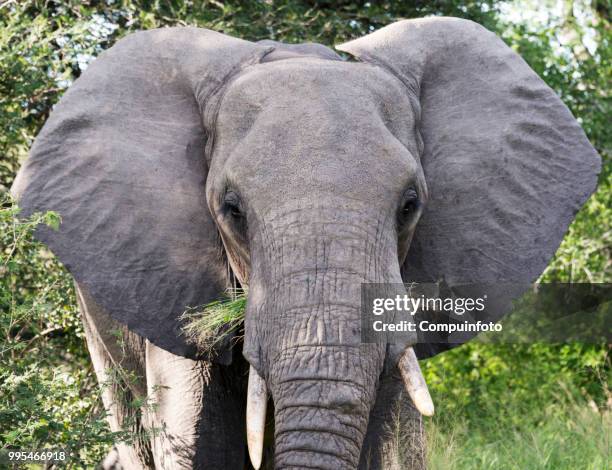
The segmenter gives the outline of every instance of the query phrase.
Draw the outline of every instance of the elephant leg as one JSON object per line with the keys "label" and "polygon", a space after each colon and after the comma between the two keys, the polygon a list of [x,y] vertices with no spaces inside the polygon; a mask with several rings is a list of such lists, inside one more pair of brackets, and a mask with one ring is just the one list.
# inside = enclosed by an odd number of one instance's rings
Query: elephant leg
{"label": "elephant leg", "polygon": [[129,445],[119,442],[100,466],[105,469],[121,468],[127,470],[154,469],[151,448],[144,429],[140,408],[133,406],[134,398],[143,398],[146,391],[146,382],[144,365],[145,345],[144,340],[131,333],[124,327],[106,316],[85,291],[77,285],[77,298],[82,318],[87,345],[97,378],[102,390],[102,401],[108,414],[107,418],[112,432],[127,431],[135,438]]}
{"label": "elephant leg", "polygon": [[[77,286],[77,294],[85,328],[86,339],[99,383],[103,385],[103,403],[109,414],[109,423],[113,431],[128,430],[135,439],[130,445],[117,444],[118,462],[124,470],[141,469],[243,469],[245,464],[245,425],[247,364],[241,357],[235,358],[232,366],[224,366],[205,361],[195,361],[172,354],[154,345],[113,320],[98,306],[82,287]],[[114,373],[118,369],[125,380],[118,382]],[[134,407],[134,399],[141,403],[141,407]]]}
{"label": "elephant leg", "polygon": [[107,455],[98,467],[102,470],[123,470],[123,469],[119,461],[119,454],[117,448],[113,446],[113,448]]}
{"label": "elephant leg", "polygon": [[422,470],[426,469],[425,434],[421,416],[412,403],[404,388],[399,372],[395,372],[383,375],[380,383],[375,404],[370,414],[368,427],[362,450],[359,467],[360,470]]}
{"label": "elephant leg", "polygon": [[[146,362],[148,395],[155,405],[148,414],[148,425],[157,430],[152,439],[152,447],[156,468],[167,470],[182,469],[243,469],[245,464],[245,389],[245,378],[237,372],[239,364],[232,367],[223,366],[204,361],[196,361],[172,354],[146,341]],[[246,366],[243,370],[246,377]]]}

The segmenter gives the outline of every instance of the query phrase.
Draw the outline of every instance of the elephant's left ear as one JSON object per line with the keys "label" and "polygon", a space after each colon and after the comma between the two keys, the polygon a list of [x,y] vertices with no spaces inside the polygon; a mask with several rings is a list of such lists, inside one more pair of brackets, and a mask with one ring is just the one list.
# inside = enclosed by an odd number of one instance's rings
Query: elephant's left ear
{"label": "elephant's left ear", "polygon": [[[450,285],[508,282],[531,283],[540,275],[555,252],[575,214],[596,187],[601,160],[575,119],[559,98],[520,57],[491,32],[474,22],[453,18],[429,18],[397,22],[369,35],[337,47],[363,61],[379,65],[398,77],[416,99],[411,113],[415,113],[424,145],[421,160],[429,190],[429,201],[417,229],[403,270],[405,280],[427,282],[443,279]],[[441,345],[433,353],[446,348]]]}
{"label": "elephant's left ear", "polygon": [[104,312],[161,348],[180,355],[193,356],[198,353],[182,334],[180,317],[187,307],[205,304],[219,297],[228,284],[218,233],[206,202],[207,162],[205,148],[211,146],[216,106],[225,86],[241,68],[257,62],[273,49],[204,29],[186,27],[158,29],[131,34],[100,55],[74,83],[56,106],[39,135],[12,188],[25,215],[40,211],[57,211],[63,220],[57,232],[42,226],[37,232],[38,239],[46,243],[70,271],[78,283]]}

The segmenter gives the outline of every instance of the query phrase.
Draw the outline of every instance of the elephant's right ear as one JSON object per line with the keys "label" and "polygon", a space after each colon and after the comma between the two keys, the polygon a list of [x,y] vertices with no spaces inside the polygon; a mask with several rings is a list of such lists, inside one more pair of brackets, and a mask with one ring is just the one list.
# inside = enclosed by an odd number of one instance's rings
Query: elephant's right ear
{"label": "elephant's right ear", "polygon": [[190,28],[169,28],[136,33],[123,39],[96,59],[63,97],[40,133],[12,188],[25,215],[40,211],[57,211],[63,220],[58,232],[41,227],[36,236],[48,245],[99,305],[115,319],[159,346],[176,354],[192,356],[197,352],[183,337],[178,319],[187,307],[208,303],[224,291],[227,278],[217,233],[206,202],[205,187],[207,172],[205,147],[216,110],[212,100],[231,76],[243,66],[257,62],[272,49],[204,29]]}
{"label": "elephant's right ear", "polygon": [[[541,274],[558,247],[576,213],[595,188],[601,161],[574,117],[559,98],[518,55],[499,38],[478,24],[462,19],[438,17],[400,21],[337,48],[365,61],[382,67],[404,83],[407,95],[412,99],[412,109],[407,110],[418,124],[414,138],[423,142],[421,161],[429,192],[429,201],[417,226],[402,274],[405,281],[435,282],[443,279],[450,286],[498,286],[497,307],[487,307],[488,320],[495,320],[505,312],[510,301]],[[435,354],[451,345],[433,345],[429,354]],[[499,289],[500,282],[513,284],[517,289]]]}

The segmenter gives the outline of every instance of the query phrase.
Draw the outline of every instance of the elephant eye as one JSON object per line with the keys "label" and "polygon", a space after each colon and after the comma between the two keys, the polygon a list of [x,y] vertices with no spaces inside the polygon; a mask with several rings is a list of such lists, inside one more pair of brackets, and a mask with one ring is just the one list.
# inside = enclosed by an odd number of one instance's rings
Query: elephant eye
{"label": "elephant eye", "polygon": [[223,205],[223,210],[225,214],[228,214],[235,218],[243,218],[243,213],[240,206],[241,206],[240,199],[237,194],[232,191],[228,191],[224,196]]}
{"label": "elephant eye", "polygon": [[400,215],[399,213],[400,222],[405,223],[409,222],[413,215],[416,213],[420,206],[420,202],[419,197],[417,192],[414,188],[410,188],[405,191],[403,198],[403,202],[401,208]]}

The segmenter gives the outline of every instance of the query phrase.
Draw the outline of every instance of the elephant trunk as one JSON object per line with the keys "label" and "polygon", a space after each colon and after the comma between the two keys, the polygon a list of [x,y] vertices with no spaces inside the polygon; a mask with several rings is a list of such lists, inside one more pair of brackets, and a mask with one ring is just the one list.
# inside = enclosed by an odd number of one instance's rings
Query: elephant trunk
{"label": "elephant trunk", "polygon": [[[262,437],[265,395],[258,390],[269,390],[274,403],[275,429],[275,468],[290,468],[355,469],[358,464],[362,445],[367,429],[368,417],[375,400],[378,380],[384,364],[386,348],[379,344],[361,344],[359,332],[360,311],[359,296],[361,279],[347,279],[355,275],[337,272],[329,279],[335,279],[336,289],[331,281],[325,281],[318,295],[300,291],[299,286],[283,292],[293,300],[290,304],[285,304],[278,321],[259,333],[262,362],[260,366],[262,377],[253,367],[249,384],[249,406],[246,413],[251,421],[249,439],[252,443],[251,457],[255,465],[260,458],[257,451],[262,448],[258,436]],[[340,285],[344,285],[342,295],[338,291]],[[347,296],[340,300],[337,295]]]}
{"label": "elephant trunk", "polygon": [[275,466],[282,469],[295,468],[352,469],[357,468],[370,410],[374,402],[378,378],[383,358],[381,353],[373,354],[361,350],[366,348],[328,344],[319,346],[312,345],[289,348],[281,352],[271,370],[270,386],[275,406]]}
{"label": "elephant trunk", "polygon": [[385,362],[386,348],[385,344],[361,343],[361,283],[401,283],[397,253],[397,235],[393,229],[384,230],[384,223],[366,210],[339,215],[337,209],[293,209],[285,215],[258,222],[252,229],[260,233],[252,242],[252,259],[243,353],[252,366],[249,384],[249,445],[253,462],[256,467],[261,459],[260,450],[266,388],[271,393],[275,412],[275,467],[279,469],[300,468],[357,469],[371,409],[375,401],[378,381]]}

